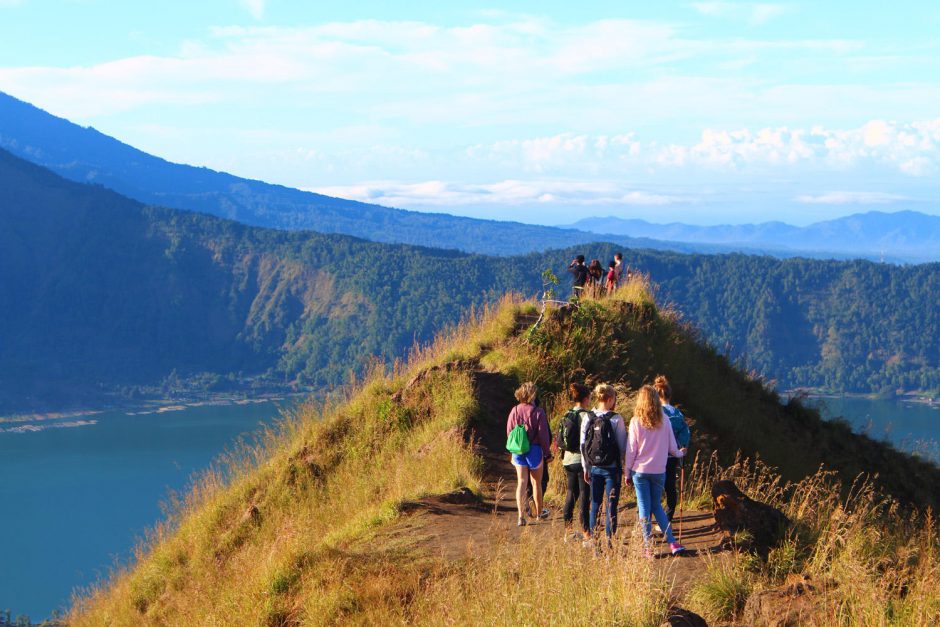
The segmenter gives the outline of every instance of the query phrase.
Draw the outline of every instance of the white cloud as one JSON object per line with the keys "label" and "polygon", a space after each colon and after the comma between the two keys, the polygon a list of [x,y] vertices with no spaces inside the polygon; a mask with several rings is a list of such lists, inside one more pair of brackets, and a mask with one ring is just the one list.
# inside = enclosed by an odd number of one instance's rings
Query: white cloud
{"label": "white cloud", "polygon": [[239,0],[239,2],[257,21],[263,18],[266,8],[266,0]]}
{"label": "white cloud", "polygon": [[841,170],[858,166],[885,168],[911,176],[924,176],[935,171],[940,163],[940,118],[929,121],[907,123],[873,120],[855,129],[831,129],[819,126],[809,128],[771,127],[732,130],[705,128],[696,143],[658,143],[654,139],[645,141],[635,133],[589,135],[568,133],[536,138],[508,140],[470,146],[465,152],[469,160],[484,160],[530,172],[569,172],[573,170],[628,174],[640,168],[703,168],[707,170],[741,171],[751,169],[812,167],[816,169]]}
{"label": "white cloud", "polygon": [[699,13],[704,15],[727,18],[746,22],[752,25],[762,25],[783,14],[787,11],[787,7],[781,4],[713,1],[692,3],[690,6]]}
{"label": "white cloud", "polygon": [[[764,76],[747,79],[740,72],[696,75],[688,69],[707,59],[716,65],[784,53],[794,62],[814,63],[856,52],[859,43],[840,40],[779,40],[694,38],[668,23],[639,20],[607,19],[576,25],[563,25],[538,18],[509,16],[495,22],[446,27],[426,22],[364,20],[299,27],[216,27],[203,39],[184,43],[176,55],[131,57],[89,66],[0,68],[0,88],[69,117],[87,119],[154,105],[223,102],[236,106],[267,99],[269,103],[299,102],[333,116],[351,114],[425,124],[511,124],[545,122],[565,126],[573,120],[588,121],[600,127],[629,118],[651,120],[723,116],[738,120],[773,110],[797,118],[811,106],[834,112],[832,86],[781,85],[769,90]],[[912,84],[889,90],[838,87],[839,106],[855,112],[865,102],[897,106],[936,101],[940,90]],[[263,0],[242,0],[257,18],[265,14]],[[323,101],[322,94],[344,95],[354,107]]]}
{"label": "white cloud", "polygon": [[830,205],[860,204],[864,205],[875,204],[886,204],[900,201],[909,200],[906,196],[879,192],[840,191],[832,191],[816,195],[801,195],[796,197],[795,201],[805,204]]}
{"label": "white cloud", "polygon": [[616,183],[593,181],[533,180],[509,180],[485,184],[466,184],[434,180],[416,183],[406,183],[391,181],[378,181],[345,186],[318,187],[310,190],[322,194],[396,207],[447,207],[492,205],[509,206],[551,204],[566,206],[614,205],[659,206],[695,200],[628,188]]}

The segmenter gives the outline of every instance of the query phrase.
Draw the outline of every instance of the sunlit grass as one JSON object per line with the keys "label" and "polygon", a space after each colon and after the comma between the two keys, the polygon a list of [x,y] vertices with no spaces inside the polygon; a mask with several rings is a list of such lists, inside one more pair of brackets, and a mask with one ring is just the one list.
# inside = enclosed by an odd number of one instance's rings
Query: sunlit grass
{"label": "sunlit grass", "polygon": [[[310,625],[344,622],[363,624],[661,624],[671,602],[690,604],[714,620],[737,620],[749,595],[803,573],[834,584],[825,597],[830,617],[838,624],[940,624],[938,533],[934,519],[883,497],[872,481],[860,481],[847,490],[834,471],[820,470],[798,481],[786,481],[774,467],[740,458],[722,466],[717,447],[731,445],[708,438],[708,429],[719,427],[742,443],[777,432],[756,421],[784,420],[772,393],[734,371],[721,358],[700,347],[682,326],[656,309],[647,278],[638,277],[607,298],[584,298],[578,307],[549,310],[545,320],[533,330],[539,307],[510,296],[448,330],[436,344],[415,348],[409,362],[375,370],[343,397],[304,405],[264,434],[256,445],[240,447],[195,482],[191,492],[170,499],[167,518],[140,547],[134,564],[77,601],[69,619],[71,625]],[[711,508],[710,487],[716,479],[733,479],[746,494],[782,509],[796,523],[785,540],[763,560],[744,553],[722,554],[709,564],[686,599],[670,599],[676,592],[632,542],[602,554],[524,531],[520,541],[496,540],[484,551],[469,547],[463,559],[448,562],[403,543],[384,543],[382,532],[401,518],[403,503],[464,487],[480,492],[484,462],[475,453],[468,428],[481,411],[471,369],[502,373],[508,381],[535,380],[553,423],[568,406],[562,390],[570,382],[614,382],[619,392],[618,411],[629,417],[636,387],[663,368],[677,382],[682,398],[699,398],[703,415],[689,415],[701,454],[686,462],[683,501],[687,510]],[[564,492],[564,472],[556,459],[548,501],[557,508]],[[765,443],[789,455],[818,460],[819,451],[802,451],[782,437]],[[745,413],[752,421],[742,425],[733,421]]]}

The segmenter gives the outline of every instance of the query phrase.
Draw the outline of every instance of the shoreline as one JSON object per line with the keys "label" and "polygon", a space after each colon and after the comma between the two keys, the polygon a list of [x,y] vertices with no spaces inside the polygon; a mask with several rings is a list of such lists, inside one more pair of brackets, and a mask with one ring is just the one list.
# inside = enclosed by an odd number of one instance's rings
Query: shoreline
{"label": "shoreline", "polygon": [[906,392],[898,393],[892,396],[886,396],[876,393],[846,392],[834,392],[818,388],[795,388],[781,392],[782,397],[795,398],[805,397],[811,399],[856,399],[873,401],[878,400],[892,400],[905,403],[924,405],[931,407],[940,407],[940,399],[927,392]]}
{"label": "shoreline", "polygon": [[51,422],[62,420],[74,420],[85,424],[72,426],[84,426],[88,424],[96,424],[97,420],[83,421],[84,419],[108,412],[123,412],[128,416],[153,415],[185,410],[190,408],[218,406],[243,405],[282,401],[291,398],[310,396],[311,392],[273,392],[267,391],[248,397],[243,394],[223,394],[203,397],[149,399],[124,403],[104,404],[96,408],[80,408],[46,412],[42,411],[0,415],[0,432],[23,432],[41,430],[48,427],[33,429],[11,426],[3,428],[8,425]]}

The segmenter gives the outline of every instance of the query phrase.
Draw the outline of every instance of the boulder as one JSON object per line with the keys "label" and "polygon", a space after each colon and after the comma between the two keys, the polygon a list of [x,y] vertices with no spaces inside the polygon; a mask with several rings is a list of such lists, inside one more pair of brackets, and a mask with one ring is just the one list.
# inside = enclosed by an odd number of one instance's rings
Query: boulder
{"label": "boulder", "polygon": [[791,577],[784,586],[752,593],[743,610],[743,624],[773,627],[796,627],[818,625],[826,625],[832,622],[827,602],[826,592],[835,586],[829,582],[816,582],[807,575],[797,575]]}
{"label": "boulder", "polygon": [[746,550],[752,550],[765,557],[771,547],[779,541],[790,523],[786,515],[774,507],[754,500],[746,495],[730,480],[722,480],[714,483],[712,488],[715,524],[732,539],[740,532],[746,532],[746,539],[738,544]]}

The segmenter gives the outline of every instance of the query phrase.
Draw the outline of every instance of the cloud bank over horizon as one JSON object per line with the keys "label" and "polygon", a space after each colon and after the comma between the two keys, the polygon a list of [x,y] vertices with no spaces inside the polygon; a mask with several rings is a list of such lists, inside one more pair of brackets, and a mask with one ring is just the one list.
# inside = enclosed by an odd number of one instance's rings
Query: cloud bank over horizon
{"label": "cloud bank over horizon", "polygon": [[[130,44],[79,64],[66,57],[41,63],[0,63],[0,89],[166,158],[325,193],[396,206],[492,215],[503,204],[524,219],[562,220],[568,210],[657,208],[673,219],[723,206],[723,220],[758,221],[804,212],[800,220],[868,205],[902,204],[935,213],[940,155],[940,61],[927,17],[906,36],[889,37],[860,21],[835,32],[810,32],[805,20],[825,21],[825,8],[806,3],[697,2],[627,17],[603,2],[608,13],[579,19],[554,8],[537,15],[506,10],[442,13],[431,18],[362,17],[349,12],[324,17],[297,14],[276,2],[239,0],[229,14],[219,14],[184,36],[150,33],[161,45]],[[29,15],[30,2],[6,7],[4,16]]]}

